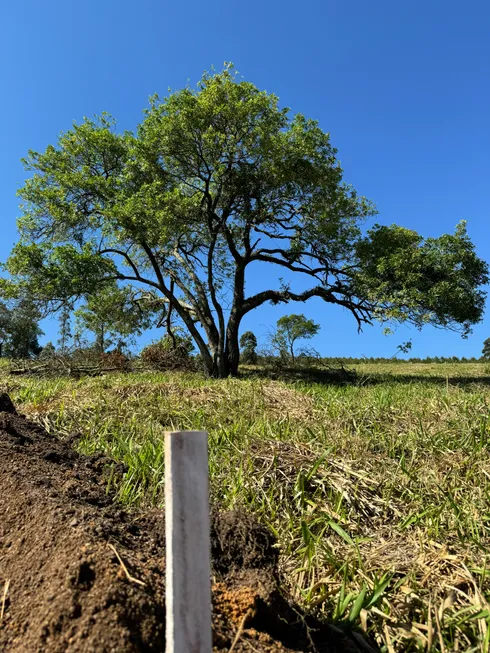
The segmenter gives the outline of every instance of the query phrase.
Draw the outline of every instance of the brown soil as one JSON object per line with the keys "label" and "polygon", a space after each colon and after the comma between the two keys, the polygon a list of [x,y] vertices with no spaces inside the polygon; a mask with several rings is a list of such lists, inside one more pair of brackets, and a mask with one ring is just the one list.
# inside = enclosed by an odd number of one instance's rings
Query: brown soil
{"label": "brown soil", "polygon": [[[162,512],[129,512],[121,509],[105,492],[107,470],[119,471],[111,461],[100,455],[85,457],[78,455],[67,440],[61,441],[18,414],[7,396],[0,395],[0,650],[13,653],[148,652],[165,650],[164,557],[164,521]],[[226,513],[212,516],[213,594],[213,629],[214,651],[221,652],[355,651],[368,650],[358,634],[345,635],[332,626],[319,624],[296,609],[280,591],[276,570],[277,554],[272,535],[251,516],[240,513]]]}

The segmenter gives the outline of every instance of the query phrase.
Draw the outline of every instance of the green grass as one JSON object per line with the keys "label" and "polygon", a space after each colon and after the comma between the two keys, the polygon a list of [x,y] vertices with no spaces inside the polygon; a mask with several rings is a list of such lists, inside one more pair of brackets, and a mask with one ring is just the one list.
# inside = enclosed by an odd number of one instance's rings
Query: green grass
{"label": "green grass", "polygon": [[123,480],[111,481],[120,501],[133,505],[162,504],[164,479],[163,432],[172,429],[201,429],[210,432],[210,482],[213,501],[225,508],[244,507],[255,512],[278,536],[282,572],[291,591],[305,607],[341,624],[353,624],[369,632],[383,651],[488,651],[490,634],[490,586],[487,557],[490,538],[490,367],[484,364],[381,364],[357,366],[362,376],[354,386],[332,386],[303,382],[285,383],[256,378],[220,381],[187,374],[120,374],[79,380],[2,377],[14,401],[30,416],[62,435],[78,430],[82,436],[79,447],[85,453],[103,451],[128,467]]}

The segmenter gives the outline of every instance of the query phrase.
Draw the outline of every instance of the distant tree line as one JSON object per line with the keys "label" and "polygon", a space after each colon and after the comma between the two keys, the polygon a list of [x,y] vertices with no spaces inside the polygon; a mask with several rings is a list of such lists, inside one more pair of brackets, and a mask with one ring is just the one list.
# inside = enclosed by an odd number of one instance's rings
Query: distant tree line
{"label": "distant tree line", "polygon": [[424,358],[418,357],[401,358],[377,357],[353,357],[344,356],[340,357],[320,357],[321,363],[332,364],[341,361],[346,364],[379,363],[401,364],[410,363],[471,363],[483,361],[485,357],[468,357],[446,356],[429,356]]}

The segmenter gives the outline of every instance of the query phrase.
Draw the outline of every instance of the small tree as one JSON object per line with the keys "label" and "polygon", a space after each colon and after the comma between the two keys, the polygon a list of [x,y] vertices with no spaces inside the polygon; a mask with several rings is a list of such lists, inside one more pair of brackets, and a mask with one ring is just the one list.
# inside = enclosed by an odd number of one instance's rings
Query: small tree
{"label": "small tree", "polygon": [[0,358],[3,354],[4,345],[7,340],[9,336],[10,325],[11,317],[9,310],[4,302],[0,302]]}
{"label": "small tree", "polygon": [[69,348],[69,343],[72,337],[71,324],[71,318],[72,306],[66,303],[62,307],[59,318],[59,336],[58,343],[60,350],[61,354],[65,354]]}
{"label": "small tree", "polygon": [[490,338],[487,338],[483,343],[482,356],[485,360],[490,360]]}
{"label": "small tree", "polygon": [[320,325],[308,319],[302,314],[292,314],[281,317],[277,322],[277,330],[273,337],[274,344],[279,351],[281,356],[285,358],[289,358],[294,366],[296,360],[295,347],[297,341],[303,339],[310,339],[316,335],[320,329]]}
{"label": "small tree", "polygon": [[81,334],[87,330],[95,334],[95,348],[100,353],[104,353],[109,347],[117,345],[119,348],[123,342],[133,339],[151,326],[155,313],[153,308],[144,305],[128,287],[121,288],[116,285],[106,285],[99,292],[88,296],[84,305],[75,311],[76,321],[76,340],[81,342]]}
{"label": "small tree", "polygon": [[44,345],[40,354],[40,358],[44,359],[48,359],[53,357],[55,355],[56,351],[55,347],[51,341],[50,341]]}
{"label": "small tree", "polygon": [[252,331],[245,331],[240,338],[241,356],[242,361],[246,364],[255,364],[257,361],[257,339],[255,335]]}
{"label": "small tree", "polygon": [[41,352],[42,348],[39,343],[38,339],[43,333],[39,326],[40,313],[31,299],[27,297],[21,297],[13,306],[10,311],[10,316],[8,324],[8,335],[3,348],[4,355],[11,358],[29,358],[37,355]]}

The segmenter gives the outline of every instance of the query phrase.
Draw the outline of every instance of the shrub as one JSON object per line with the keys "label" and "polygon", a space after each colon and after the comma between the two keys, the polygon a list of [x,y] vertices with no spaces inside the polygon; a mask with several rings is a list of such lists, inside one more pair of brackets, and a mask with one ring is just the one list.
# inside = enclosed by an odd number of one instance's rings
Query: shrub
{"label": "shrub", "polygon": [[120,351],[116,349],[113,350],[105,353],[100,354],[100,363],[103,368],[109,368],[119,370],[127,370],[129,360],[127,356]]}
{"label": "shrub", "polygon": [[181,336],[175,336],[175,344],[169,336],[166,336],[160,340],[145,347],[141,352],[140,357],[144,364],[153,369],[164,370],[181,368],[188,369],[192,369],[195,364],[191,356],[193,347],[192,342],[188,338]]}

